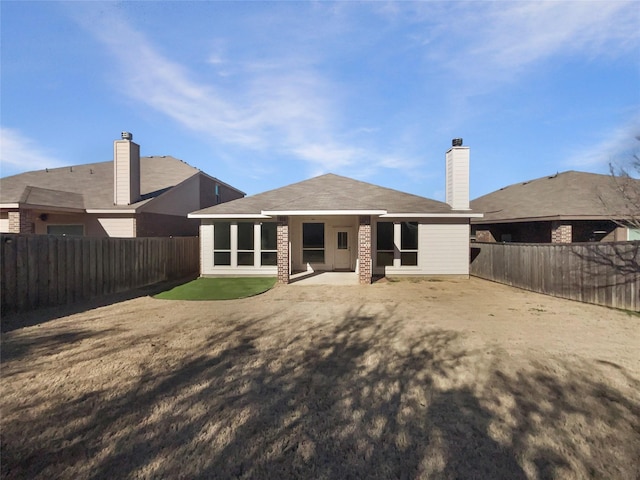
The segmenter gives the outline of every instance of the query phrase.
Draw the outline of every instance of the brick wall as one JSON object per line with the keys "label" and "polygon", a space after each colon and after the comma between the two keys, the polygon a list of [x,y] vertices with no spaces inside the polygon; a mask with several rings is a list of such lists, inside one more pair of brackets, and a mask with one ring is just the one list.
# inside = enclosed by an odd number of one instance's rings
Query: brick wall
{"label": "brick wall", "polygon": [[289,232],[288,217],[278,217],[277,232],[277,269],[278,283],[283,284],[288,284],[290,280],[289,271]]}
{"label": "brick wall", "polygon": [[359,274],[359,284],[370,284],[372,277],[371,239],[371,221],[370,216],[361,216],[359,220],[358,237],[358,252]]}
{"label": "brick wall", "polygon": [[490,230],[476,230],[475,233],[476,241],[479,242],[495,242],[496,240]]}
{"label": "brick wall", "polygon": [[569,223],[565,223],[557,221],[553,221],[551,227],[551,243],[572,243],[572,225]]}
{"label": "brick wall", "polygon": [[8,223],[9,233],[19,233],[28,234],[35,233],[35,228],[34,221],[32,214],[30,210],[20,210],[13,212],[8,212]]}

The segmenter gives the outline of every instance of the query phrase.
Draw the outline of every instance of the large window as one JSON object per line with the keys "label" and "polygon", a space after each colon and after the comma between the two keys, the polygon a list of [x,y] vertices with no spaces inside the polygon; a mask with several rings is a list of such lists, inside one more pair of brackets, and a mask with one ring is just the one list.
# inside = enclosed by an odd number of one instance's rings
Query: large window
{"label": "large window", "polygon": [[273,266],[277,265],[277,223],[262,223],[261,228],[261,266]]}
{"label": "large window", "polygon": [[231,224],[228,222],[222,222],[214,224],[214,265],[218,266],[223,265],[227,266],[231,265],[231,243],[230,230]]}
{"label": "large window", "polygon": [[379,267],[394,265],[394,259],[396,262],[396,266],[418,266],[418,222],[402,222],[395,224],[392,222],[379,222],[376,226],[376,265]]}
{"label": "large window", "polygon": [[418,262],[418,222],[401,222],[401,247],[400,251],[401,265],[406,266],[417,266]]}
{"label": "large window", "polygon": [[254,224],[252,223],[243,222],[237,224],[237,265],[242,266],[254,266]]}
{"label": "large window", "polygon": [[324,223],[303,223],[303,262],[310,263],[324,263],[324,256],[325,252],[324,247]]}
{"label": "large window", "polygon": [[392,266],[394,257],[394,226],[393,222],[379,222],[377,225],[376,243],[377,247],[376,256],[376,266]]}
{"label": "large window", "polygon": [[277,224],[273,222],[260,223],[260,238],[257,237],[257,222],[214,222],[213,227],[213,266],[254,267],[258,256],[261,266],[277,266]]}

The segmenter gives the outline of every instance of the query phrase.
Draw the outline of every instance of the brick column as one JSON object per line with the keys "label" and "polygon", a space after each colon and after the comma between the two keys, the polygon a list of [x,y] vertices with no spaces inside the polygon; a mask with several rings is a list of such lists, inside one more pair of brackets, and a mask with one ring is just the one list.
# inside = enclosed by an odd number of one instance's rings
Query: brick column
{"label": "brick column", "polygon": [[277,227],[277,273],[278,283],[283,284],[288,284],[290,280],[289,269],[289,234],[288,217],[282,216],[277,218],[278,222]]}
{"label": "brick column", "polygon": [[551,243],[572,243],[572,225],[569,223],[565,223],[558,221],[552,221],[551,228]]}
{"label": "brick column", "polygon": [[21,210],[13,212],[8,212],[8,225],[9,233],[19,233],[30,234],[35,233],[34,226],[34,221],[30,210]]}
{"label": "brick column", "polygon": [[372,279],[371,239],[371,216],[360,216],[359,220],[358,237],[358,252],[359,274],[359,284],[370,284]]}

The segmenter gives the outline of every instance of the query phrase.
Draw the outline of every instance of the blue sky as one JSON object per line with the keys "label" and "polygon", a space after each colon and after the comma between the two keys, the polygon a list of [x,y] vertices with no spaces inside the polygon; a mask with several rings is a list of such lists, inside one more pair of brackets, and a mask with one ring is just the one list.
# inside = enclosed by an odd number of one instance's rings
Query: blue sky
{"label": "blue sky", "polygon": [[637,2],[338,2],[17,2],[1,1],[1,175],[6,176],[28,170],[111,160],[113,142],[123,130],[132,132],[144,155],[172,155],[251,194],[331,172],[440,200],[444,200],[444,154],[456,136],[471,148],[471,198],[513,183],[571,169],[607,174],[609,162],[625,162],[637,148],[640,131],[640,9]]}

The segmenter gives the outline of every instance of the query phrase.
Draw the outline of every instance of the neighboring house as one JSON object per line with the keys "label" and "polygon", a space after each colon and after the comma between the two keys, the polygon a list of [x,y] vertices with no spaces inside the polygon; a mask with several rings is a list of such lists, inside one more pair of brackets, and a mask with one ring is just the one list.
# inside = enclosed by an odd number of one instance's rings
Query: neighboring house
{"label": "neighboring house", "polygon": [[638,218],[639,212],[634,212],[622,190],[640,192],[640,180],[629,178],[573,171],[569,171],[509,186],[478,198],[470,202],[473,210],[485,213],[483,219],[472,219],[472,234],[477,242],[513,242],[558,243],[598,241],[622,241],[640,239],[640,231],[625,226],[625,221],[633,217]]}
{"label": "neighboring house", "polygon": [[194,236],[198,234],[199,222],[187,218],[187,214],[191,211],[243,197],[244,193],[175,158],[167,156],[139,157],[140,146],[133,142],[131,133],[123,132],[122,139],[114,141],[114,161],[27,172],[0,179],[0,232],[123,237],[178,236]]}
{"label": "neighboring house", "polygon": [[446,203],[331,174],[325,175],[195,212],[188,217],[201,219],[201,275],[206,276],[244,275],[253,276],[277,276],[280,283],[289,283],[291,273],[302,271],[353,271],[358,273],[360,283],[370,283],[373,275],[469,275],[470,218],[482,216],[469,210],[469,148],[461,146],[461,140],[446,153],[447,168]]}

